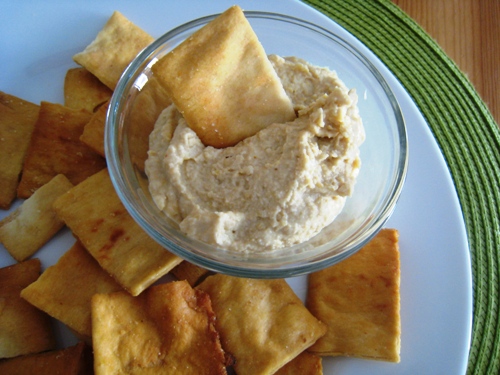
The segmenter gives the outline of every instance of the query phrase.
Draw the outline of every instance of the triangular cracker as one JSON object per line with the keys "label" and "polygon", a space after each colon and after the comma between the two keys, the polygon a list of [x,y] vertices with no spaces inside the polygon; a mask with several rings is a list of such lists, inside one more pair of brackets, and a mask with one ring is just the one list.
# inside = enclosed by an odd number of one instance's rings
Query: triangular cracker
{"label": "triangular cracker", "polygon": [[109,293],[124,290],[109,274],[103,270],[95,260],[80,243],[76,242],[59,260],[56,264],[46,269],[37,280],[22,290],[21,297],[48,314],[66,325],[86,342],[91,343],[91,297],[97,293]]}
{"label": "triangular cracker", "polygon": [[287,122],[296,118],[293,106],[256,35],[240,7],[234,5],[195,33],[153,65],[152,69],[186,120],[189,127],[195,131],[204,144],[220,148],[233,145],[275,122]]}
{"label": "triangular cracker", "polygon": [[219,332],[223,349],[234,357],[235,361],[234,369],[238,375],[255,374],[272,374],[310,346],[326,332],[326,326],[316,319],[306,308],[284,279],[269,280],[240,278],[217,274],[207,278],[195,288],[206,292],[210,295],[213,308],[217,317],[216,327]]}
{"label": "triangular cracker", "polygon": [[84,68],[79,67],[70,69],[67,71],[64,82],[64,106],[75,109],[84,109],[92,113],[96,111],[99,106],[110,99],[112,94],[112,91],[87,70]]}
{"label": "triangular cracker", "polygon": [[91,114],[84,110],[76,110],[54,103],[42,102],[39,114],[27,153],[21,181],[18,187],[18,197],[23,198],[28,198],[38,189],[58,174],[64,174],[74,186],[89,176],[104,168],[106,164],[104,159],[79,140],[85,126],[90,119]]}
{"label": "triangular cracker", "polygon": [[210,305],[210,298],[203,292],[193,290],[185,280],[153,286],[137,297],[133,297],[126,293],[96,294],[92,300],[92,317],[95,375],[124,373],[143,374],[191,374],[195,375],[214,374],[226,374],[225,366],[226,362],[214,324],[215,317]]}
{"label": "triangular cracker", "polygon": [[56,345],[49,316],[36,308],[21,298],[20,295],[21,290],[33,282],[39,277],[41,265],[39,259],[33,259],[7,267],[0,268],[0,358],[10,358],[26,354],[37,353],[48,350],[52,350]]}
{"label": "triangular cracker", "polygon": [[14,96],[4,93],[0,91],[0,209],[8,209],[16,196],[16,192],[19,182],[23,164],[35,123],[38,117],[39,106]]}
{"label": "triangular cracker", "polygon": [[63,175],[57,175],[46,184],[39,188],[31,197],[26,200],[15,210],[9,215],[0,221],[0,241],[5,247],[12,257],[18,261],[23,261],[32,255],[37,251],[57,233],[64,225],[63,221],[57,217],[52,207],[52,203],[61,195],[73,187],[70,181]]}
{"label": "triangular cracker", "polygon": [[326,269],[313,273],[309,277],[307,306],[316,317],[328,325],[328,332],[308,350],[319,355],[351,356],[395,362],[399,362],[400,338],[400,297],[399,293],[400,273],[398,242],[398,232],[393,229],[382,229],[376,237],[355,254],[343,261]]}
{"label": "triangular cracker", "polygon": [[117,11],[115,11],[93,41],[81,52],[73,56],[74,61],[84,67],[108,87],[113,90],[124,70],[140,51],[152,42],[154,38],[127,19],[124,15]]}
{"label": "triangular cracker", "polygon": [[108,169],[104,169],[67,192],[54,202],[54,209],[90,253],[108,273],[112,275],[121,285],[133,295],[137,295],[167,273],[174,267],[181,262],[180,258],[170,253],[146,234],[128,213],[115,191],[108,173]]}

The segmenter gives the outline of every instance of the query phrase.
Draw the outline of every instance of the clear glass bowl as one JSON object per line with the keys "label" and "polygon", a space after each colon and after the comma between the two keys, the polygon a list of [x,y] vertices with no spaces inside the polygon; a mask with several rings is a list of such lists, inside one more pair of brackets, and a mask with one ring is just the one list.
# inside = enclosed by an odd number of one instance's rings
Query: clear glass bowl
{"label": "clear glass bowl", "polygon": [[328,67],[337,72],[340,79],[350,88],[356,88],[359,98],[358,105],[365,129],[366,139],[360,150],[362,165],[353,195],[349,197],[342,212],[333,223],[312,239],[298,245],[261,254],[242,254],[215,247],[188,237],[178,230],[178,226],[157,208],[150,196],[147,177],[144,172],[144,162],[147,156],[148,136],[160,111],[165,107],[157,93],[151,66],[195,31],[217,16],[213,15],[189,22],[166,33],[141,52],[125,71],[113,94],[108,112],[105,135],[105,147],[110,175],[118,195],[131,215],[150,236],[171,252],[193,263],[214,271],[242,277],[283,278],[312,272],[339,262],[357,251],[380,230],[393,211],[403,186],[408,164],[408,150],[406,128],[400,108],[389,86],[373,64],[354,47],[330,31],[303,20],[279,14],[258,12],[244,12],[267,53],[283,56],[296,56],[316,65]]}

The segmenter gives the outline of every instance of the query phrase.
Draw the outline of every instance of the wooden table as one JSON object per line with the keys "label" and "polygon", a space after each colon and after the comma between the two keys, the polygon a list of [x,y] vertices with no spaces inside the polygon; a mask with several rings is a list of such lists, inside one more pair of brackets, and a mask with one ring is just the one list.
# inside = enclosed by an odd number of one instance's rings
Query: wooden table
{"label": "wooden table", "polygon": [[469,78],[478,92],[489,108],[498,124],[500,124],[500,0],[392,0],[396,4],[428,32]]}

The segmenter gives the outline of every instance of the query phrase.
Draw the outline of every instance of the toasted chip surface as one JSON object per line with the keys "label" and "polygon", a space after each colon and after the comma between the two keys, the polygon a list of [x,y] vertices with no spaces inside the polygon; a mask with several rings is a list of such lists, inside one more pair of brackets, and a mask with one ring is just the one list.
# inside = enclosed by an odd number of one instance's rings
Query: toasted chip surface
{"label": "toasted chip surface", "polygon": [[172,102],[166,91],[155,76],[152,76],[141,90],[133,104],[130,113],[130,126],[128,135],[130,139],[128,143],[130,156],[132,163],[140,170],[144,170],[144,163],[148,156],[149,144],[149,137],[154,127],[155,122],[162,111],[167,107],[172,104]]}
{"label": "toasted chip surface", "polygon": [[73,56],[74,61],[84,67],[108,87],[113,90],[123,72],[128,65],[140,51],[152,42],[154,38],[130,21],[124,15],[117,11],[115,11],[93,41],[81,52]]}
{"label": "toasted chip surface", "polygon": [[0,241],[5,247],[12,257],[18,261],[23,261],[35,253],[65,225],[62,220],[58,218],[52,207],[53,201],[74,186],[71,183],[65,176],[60,174],[51,179],[48,183],[40,187],[31,197],[26,200],[15,210],[8,216],[0,221]]}
{"label": "toasted chip surface", "polygon": [[298,356],[281,368],[274,374],[278,375],[323,375],[322,358],[314,354],[309,353],[306,351],[298,355]]}
{"label": "toasted chip surface", "polygon": [[105,157],[104,142],[104,134],[107,111],[109,106],[109,100],[100,106],[94,113],[89,121],[85,126],[82,135],[80,136],[80,140],[96,152],[103,157]]}
{"label": "toasted chip surface", "polygon": [[93,361],[90,347],[81,342],[71,347],[40,353],[17,357],[9,360],[0,362],[0,373],[4,374],[15,375],[81,375],[92,374]]}
{"label": "toasted chip surface", "polygon": [[17,191],[19,198],[28,198],[40,187],[49,181],[58,174],[63,174],[75,185],[105,167],[105,160],[91,149],[80,141],[80,137],[86,124],[90,121],[91,114],[84,110],[76,110],[54,103],[42,102],[24,164],[22,177]]}
{"label": "toasted chip surface", "polygon": [[39,106],[35,104],[9,94],[0,91],[0,209],[8,209],[16,196],[16,192],[19,182],[23,164],[35,123],[38,117]]}
{"label": "toasted chip surface", "polygon": [[133,295],[137,295],[180,263],[181,259],[167,251],[146,234],[128,213],[115,191],[106,168],[73,188],[56,200],[54,204],[55,211],[103,268],[111,275],[127,290]]}
{"label": "toasted chip surface", "polygon": [[96,375],[118,373],[151,374],[191,374],[195,375],[212,374],[226,374],[224,353],[221,348],[218,336],[213,323],[215,318],[210,305],[210,298],[204,292],[193,290],[185,280],[150,287],[136,298],[124,292],[95,295],[92,301],[92,317],[95,370]]}
{"label": "toasted chip surface", "polygon": [[41,265],[39,259],[34,258],[27,261],[6,267],[0,269],[0,358],[10,358],[22,355],[51,350],[55,347],[55,339],[52,331],[52,327],[48,316],[21,298],[20,293],[22,289],[39,278]]}
{"label": "toasted chip surface", "polygon": [[87,342],[91,343],[91,297],[97,293],[109,293],[124,290],[107,272],[105,272],[81,244],[78,240],[54,265],[47,268],[37,280],[22,290],[21,297],[48,314],[65,324],[81,336],[85,338]]}
{"label": "toasted chip surface", "polygon": [[283,279],[271,280],[247,279],[217,274],[207,278],[195,288],[205,291],[210,295],[213,308],[217,317],[216,327],[220,334],[223,349],[234,357],[235,361],[234,367],[237,374],[241,375],[250,374],[272,374],[306,349],[325,333],[326,327],[309,312],[287,283]]}
{"label": "toasted chip surface", "polygon": [[175,276],[178,280],[185,280],[193,287],[199,283],[203,278],[212,273],[208,270],[187,261],[183,261],[173,269],[172,268],[171,274]]}
{"label": "toasted chip surface", "polygon": [[156,63],[152,68],[191,128],[195,131],[204,144],[220,148],[233,145],[275,122],[284,122],[294,120],[295,114],[292,104],[286,93],[263,48],[240,7],[233,6],[199,30]]}
{"label": "toasted chip surface", "polygon": [[67,71],[64,82],[64,106],[75,109],[84,109],[92,113],[102,104],[111,98],[112,91],[95,77],[94,75],[84,68],[80,67],[70,69]]}
{"label": "toasted chip surface", "polygon": [[400,340],[400,297],[399,293],[400,277],[398,231],[391,229],[382,229],[376,237],[355,254],[349,258],[324,270],[313,273],[309,276],[307,306],[314,315],[328,325],[328,332],[314,344],[309,350],[320,355],[341,355],[375,359],[394,362],[399,362]]}

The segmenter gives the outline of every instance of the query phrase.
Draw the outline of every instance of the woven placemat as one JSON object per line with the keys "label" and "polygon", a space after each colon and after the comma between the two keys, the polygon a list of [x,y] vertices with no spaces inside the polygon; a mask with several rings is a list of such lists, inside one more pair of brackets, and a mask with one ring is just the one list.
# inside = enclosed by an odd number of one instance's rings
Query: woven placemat
{"label": "woven placemat", "polygon": [[500,374],[500,313],[499,309],[500,221],[500,130],[488,109],[466,77],[430,36],[406,14],[388,0],[303,0],[308,4],[321,11],[354,35],[380,58],[405,87],[427,121],[443,153],[456,187],[463,213],[469,241],[472,265],[474,304],[472,341],[470,350],[467,374]]}

